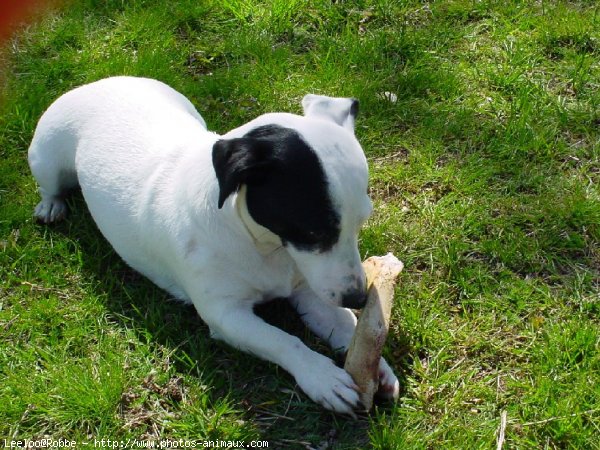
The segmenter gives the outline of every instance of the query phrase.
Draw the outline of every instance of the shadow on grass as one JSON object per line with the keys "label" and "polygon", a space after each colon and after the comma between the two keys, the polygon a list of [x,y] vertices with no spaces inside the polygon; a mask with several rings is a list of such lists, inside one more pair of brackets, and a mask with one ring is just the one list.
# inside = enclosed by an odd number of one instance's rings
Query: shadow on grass
{"label": "shadow on grass", "polygon": [[[106,299],[104,305],[111,319],[126,328],[134,330],[139,340],[154,348],[162,346],[170,356],[168,367],[160,366],[172,375],[188,375],[209,386],[208,395],[212,404],[227,397],[235,411],[243,411],[244,419],[252,422],[263,438],[289,448],[316,446],[326,441],[338,448],[368,447],[371,418],[366,415],[359,417],[358,421],[328,412],[308,399],[295,384],[293,378],[280,368],[210,338],[208,328],[192,306],[175,300],[145,277],[126,265],[103,237],[93,222],[80,192],[76,191],[68,199],[70,214],[66,221],[49,227],[50,232],[76,240],[81,253],[81,265],[87,279],[92,279],[98,296]],[[296,312],[285,299],[276,299],[256,307],[257,314],[269,323],[297,336],[317,351],[342,362],[327,346],[308,331]],[[377,414],[391,412],[392,404],[380,403]],[[142,434],[146,431],[143,424],[138,431]],[[383,420],[387,419],[392,414],[382,414]]]}

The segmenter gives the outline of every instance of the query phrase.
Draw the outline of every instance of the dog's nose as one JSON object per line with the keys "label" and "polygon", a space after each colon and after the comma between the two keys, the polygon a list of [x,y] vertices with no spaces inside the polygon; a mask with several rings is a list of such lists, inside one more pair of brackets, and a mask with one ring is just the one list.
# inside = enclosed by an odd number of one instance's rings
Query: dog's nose
{"label": "dog's nose", "polygon": [[366,303],[367,297],[366,291],[361,289],[354,289],[346,291],[342,295],[342,306],[348,308],[356,309],[360,309],[364,307]]}

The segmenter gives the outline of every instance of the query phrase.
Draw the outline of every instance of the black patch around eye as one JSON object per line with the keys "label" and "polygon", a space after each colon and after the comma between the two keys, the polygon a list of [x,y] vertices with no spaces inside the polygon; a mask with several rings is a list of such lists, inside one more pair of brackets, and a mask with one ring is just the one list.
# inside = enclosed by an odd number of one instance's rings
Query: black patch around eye
{"label": "black patch around eye", "polygon": [[268,125],[253,130],[245,136],[266,141],[272,146],[276,163],[265,177],[259,183],[247,184],[247,201],[249,213],[256,222],[278,235],[286,245],[291,245],[300,250],[325,251],[331,248],[338,240],[340,231],[340,219],[331,201],[327,178],[319,159],[312,148],[293,130],[276,125]]}

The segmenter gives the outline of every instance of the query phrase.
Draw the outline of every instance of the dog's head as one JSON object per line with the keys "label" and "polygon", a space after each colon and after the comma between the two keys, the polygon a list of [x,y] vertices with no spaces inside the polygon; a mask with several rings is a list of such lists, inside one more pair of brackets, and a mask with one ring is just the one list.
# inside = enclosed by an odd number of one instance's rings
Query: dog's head
{"label": "dog's head", "polygon": [[354,135],[354,123],[358,110],[358,102],[353,99],[308,95],[303,99],[304,117],[288,114],[267,114],[229,133],[213,146],[213,162],[219,185],[218,205],[220,209],[229,196],[243,188],[242,218],[258,240],[281,242],[310,286],[322,299],[338,305],[356,308],[364,306],[366,299],[366,281],[358,249],[358,232],[370,214],[372,207],[367,193],[368,175],[367,163],[362,149]]}

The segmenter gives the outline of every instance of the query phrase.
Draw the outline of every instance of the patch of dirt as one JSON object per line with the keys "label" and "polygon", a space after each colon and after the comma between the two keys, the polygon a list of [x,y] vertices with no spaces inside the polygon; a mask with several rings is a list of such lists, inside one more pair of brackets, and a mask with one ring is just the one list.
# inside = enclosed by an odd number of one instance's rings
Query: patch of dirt
{"label": "patch of dirt", "polygon": [[181,377],[172,377],[164,384],[158,384],[154,379],[154,374],[150,373],[142,382],[140,386],[131,387],[121,395],[120,415],[124,423],[124,427],[129,430],[135,429],[143,432],[141,438],[146,439],[160,437],[166,419],[175,419],[177,414],[172,411],[173,403],[186,402],[186,390]]}

